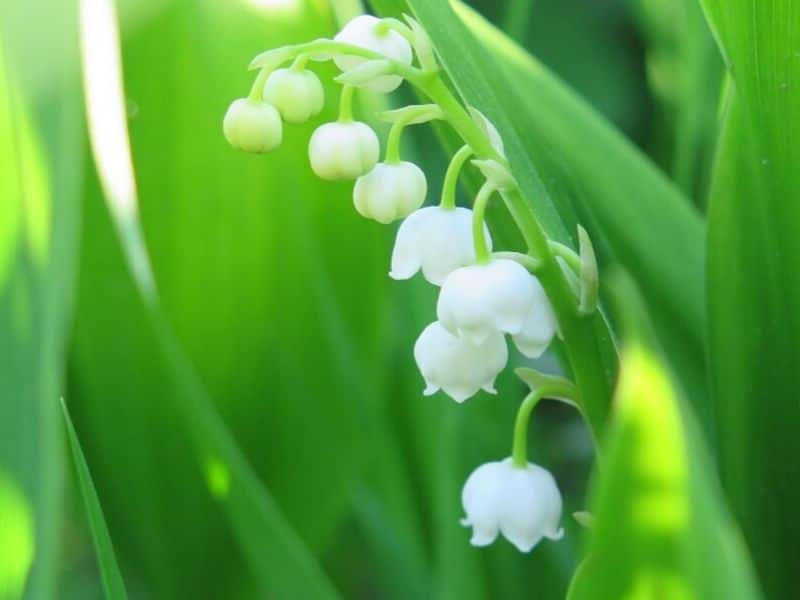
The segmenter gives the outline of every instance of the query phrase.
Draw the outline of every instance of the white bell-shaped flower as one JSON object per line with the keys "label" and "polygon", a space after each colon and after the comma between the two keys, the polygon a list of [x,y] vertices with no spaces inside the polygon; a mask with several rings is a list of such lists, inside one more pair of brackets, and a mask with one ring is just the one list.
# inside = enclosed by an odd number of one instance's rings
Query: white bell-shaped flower
{"label": "white bell-shaped flower", "polygon": [[543,287],[537,278],[532,276],[534,287],[534,297],[531,308],[520,332],[513,336],[513,341],[521,353],[530,358],[537,358],[545,351],[551,342],[557,329],[557,321],[552,307]]}
{"label": "white bell-shaped flower", "polygon": [[[356,17],[347,23],[341,31],[335,36],[334,40],[367,49],[404,64],[410,65],[412,61],[412,50],[408,41],[397,32],[387,27],[383,21],[371,15],[362,15]],[[388,93],[397,88],[402,82],[402,77],[394,75],[380,75],[363,87],[372,91],[380,93]],[[354,68],[366,60],[365,58],[351,55],[336,55],[334,61],[340,70],[346,71]]]}
{"label": "white bell-shaped flower", "polygon": [[[426,280],[435,285],[441,285],[449,274],[458,268],[474,264],[476,260],[472,232],[472,210],[460,207],[449,209],[437,206],[421,208],[404,220],[398,231],[392,255],[390,277],[398,280],[409,279],[421,269]],[[492,244],[488,229],[484,225],[484,234],[490,250]]]}
{"label": "white bell-shaped flower", "polygon": [[227,110],[223,122],[223,132],[228,142],[235,148],[252,153],[262,153],[267,152],[279,146],[282,140],[282,123],[279,113],[275,107],[265,102],[257,102],[244,97],[234,101]]}
{"label": "white bell-shaped flower", "polygon": [[265,83],[263,93],[264,99],[276,107],[285,121],[292,123],[301,123],[318,114],[322,110],[324,103],[324,92],[322,84],[316,74],[306,69],[282,68],[276,70],[269,75]]}
{"label": "white bell-shaped flower", "polygon": [[483,464],[470,474],[462,492],[462,504],[467,516],[460,523],[472,528],[471,544],[475,546],[486,546],[492,543],[500,533],[522,552],[528,552],[544,537],[554,540],[562,539],[564,530],[559,527],[562,510],[562,499],[554,479],[548,470],[529,462],[524,468],[515,466],[510,457],[502,461]]}
{"label": "white bell-shaped flower", "polygon": [[323,124],[314,131],[309,143],[309,158],[313,170],[321,179],[334,180],[354,179],[370,171],[378,161],[380,148],[377,136],[373,130],[363,122],[335,122]]}
{"label": "white bell-shaped flower", "polygon": [[535,297],[534,279],[528,271],[518,263],[507,259],[494,259],[487,263],[463,267],[452,272],[443,283],[437,305],[437,314],[440,321],[451,333],[465,337],[475,344],[479,344],[495,331],[515,335],[520,333],[532,308]]}
{"label": "white bell-shaped flower", "polygon": [[404,161],[396,163],[379,163],[368,173],[358,178],[354,187],[354,203],[357,210],[362,216],[387,224],[397,219],[406,217],[423,204],[427,191],[427,181],[424,173],[417,165]]}
{"label": "white bell-shaped flower", "polygon": [[431,395],[441,389],[457,402],[462,402],[482,389],[490,393],[496,393],[494,386],[495,379],[505,366],[508,358],[508,351],[504,337],[498,333],[488,336],[480,345],[473,345],[468,340],[452,335],[437,321],[427,326],[420,335],[414,346],[414,357],[426,383],[425,395]]}

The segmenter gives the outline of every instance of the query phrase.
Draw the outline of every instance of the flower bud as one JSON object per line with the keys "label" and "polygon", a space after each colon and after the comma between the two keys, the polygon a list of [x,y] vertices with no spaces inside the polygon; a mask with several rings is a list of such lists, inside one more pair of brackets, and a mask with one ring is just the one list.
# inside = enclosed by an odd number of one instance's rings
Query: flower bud
{"label": "flower bud", "polygon": [[[412,61],[412,50],[410,44],[402,35],[387,27],[383,21],[371,15],[362,15],[356,17],[347,23],[343,29],[335,36],[334,40],[370,50],[401,63],[410,65]],[[372,91],[382,93],[388,93],[397,88],[402,82],[402,77],[395,75],[384,75],[376,77],[372,82],[362,86]],[[339,55],[334,57],[334,61],[341,71],[349,71],[367,59],[350,55]]]}
{"label": "flower bud", "polygon": [[[426,280],[435,285],[441,285],[451,272],[461,267],[474,264],[476,260],[472,232],[472,210],[460,207],[449,209],[437,206],[423,208],[412,213],[401,225],[398,231],[392,255],[390,277],[398,280],[411,278],[420,268]],[[488,230],[484,225],[484,233],[490,250],[491,240]]]}
{"label": "flower bud", "polygon": [[531,309],[520,332],[513,336],[513,341],[521,353],[530,358],[537,358],[547,349],[557,329],[557,321],[552,307],[542,286],[536,277],[531,276],[534,284],[534,297]]}
{"label": "flower bud", "polygon": [[427,182],[423,171],[415,164],[403,161],[398,163],[379,163],[368,173],[358,178],[354,188],[354,203],[357,210],[362,216],[387,224],[397,219],[406,217],[423,204],[427,190]]}
{"label": "flower bud", "polygon": [[471,545],[486,546],[491,544],[500,533],[522,552],[528,552],[544,537],[556,541],[563,537],[563,530],[559,526],[562,509],[561,495],[551,474],[545,469],[529,462],[525,467],[515,467],[510,457],[500,462],[491,462],[481,465],[469,476],[462,492],[462,504],[467,516],[461,521],[462,525],[472,527]]}
{"label": "flower bud", "polygon": [[494,380],[506,365],[508,354],[506,342],[502,335],[497,333],[488,337],[482,344],[474,345],[465,339],[452,335],[437,321],[427,326],[414,345],[414,357],[426,383],[425,395],[431,395],[441,389],[457,402],[462,402],[482,389],[490,393],[495,393]]}
{"label": "flower bud", "polygon": [[334,122],[322,125],[313,132],[309,145],[309,158],[313,170],[320,178],[328,180],[339,180],[354,179],[370,171],[379,159],[379,141],[374,131],[363,122]]}
{"label": "flower bud", "polygon": [[481,343],[494,332],[519,334],[532,309],[535,296],[534,280],[528,271],[518,263],[508,259],[495,259],[486,264],[463,267],[452,272],[442,286],[437,305],[437,315],[443,326],[453,334],[463,336],[476,344]]}
{"label": "flower bud", "polygon": [[301,123],[318,114],[322,109],[324,102],[324,94],[323,87],[318,77],[312,71],[287,68],[281,68],[271,73],[267,79],[263,90],[264,99],[276,107],[285,121],[292,123]]}
{"label": "flower bud", "polygon": [[234,100],[230,106],[223,120],[223,132],[228,142],[234,147],[247,152],[256,153],[262,153],[267,152],[279,146],[282,140],[282,123],[278,112],[274,106],[264,102],[258,102],[245,98]]}

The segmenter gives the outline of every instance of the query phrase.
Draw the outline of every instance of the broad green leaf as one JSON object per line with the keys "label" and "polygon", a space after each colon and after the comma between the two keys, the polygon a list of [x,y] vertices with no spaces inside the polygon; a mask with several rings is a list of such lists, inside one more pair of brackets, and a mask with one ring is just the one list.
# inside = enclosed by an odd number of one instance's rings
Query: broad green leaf
{"label": "broad green leaf", "polygon": [[92,478],[66,405],[62,398],[62,408],[67,432],[67,436],[78,481],[94,543],[100,568],[106,598],[110,600],[124,600],[128,597],[123,578],[117,563],[113,545]]}
{"label": "broad green leaf", "polygon": [[796,595],[800,526],[794,516],[800,497],[800,485],[793,473],[793,460],[800,452],[797,425],[800,421],[800,405],[797,401],[797,375],[800,370],[800,279],[796,276],[800,257],[800,180],[797,175],[800,158],[800,4],[792,0],[767,0],[759,2],[706,0],[702,3],[725,60],[731,80],[726,99],[725,122],[713,175],[710,204],[708,252],[709,330],[712,383],[718,420],[719,461],[726,490],[753,553],[767,596],[779,598]]}
{"label": "broad green leaf", "polygon": [[[74,2],[32,0],[31,2],[0,2],[0,598],[51,598],[56,596],[62,501],[62,473],[58,399],[62,391],[65,341],[72,309],[79,217],[79,186],[82,160],[81,111],[78,92],[77,45]],[[61,25],[52,29],[39,25],[44,15]]]}
{"label": "broad green leaf", "polygon": [[[137,193],[128,143],[120,65],[118,32],[113,5],[109,0],[83,0],[81,7],[82,43],[88,119],[94,155],[108,210],[119,238],[131,279],[123,282],[130,289],[131,283],[139,298],[129,298],[127,318],[134,319],[143,330],[131,334],[131,341],[144,340],[148,349],[147,358],[141,362],[151,368],[147,382],[158,388],[169,406],[168,415],[178,420],[177,426],[185,431],[210,492],[228,517],[243,554],[251,568],[262,594],[276,594],[282,597],[331,598],[337,595],[321,568],[289,523],[240,450],[214,406],[196,370],[183,351],[161,306],[138,218]],[[176,585],[168,579],[156,585]],[[185,594],[187,587],[177,587],[178,594]],[[115,423],[117,430],[131,424]],[[143,436],[135,442],[141,444],[147,441]],[[199,565],[190,563],[193,571]],[[217,572],[212,577],[222,580]]]}
{"label": "broad green leaf", "polygon": [[666,600],[696,598],[754,599],[759,597],[752,567],[734,522],[728,512],[694,419],[654,344],[647,319],[630,283],[624,282],[618,307],[625,331],[620,378],[616,392],[614,417],[604,444],[603,461],[597,470],[593,501],[590,509],[595,517],[584,563],[577,572],[569,596],[570,600],[635,598]]}

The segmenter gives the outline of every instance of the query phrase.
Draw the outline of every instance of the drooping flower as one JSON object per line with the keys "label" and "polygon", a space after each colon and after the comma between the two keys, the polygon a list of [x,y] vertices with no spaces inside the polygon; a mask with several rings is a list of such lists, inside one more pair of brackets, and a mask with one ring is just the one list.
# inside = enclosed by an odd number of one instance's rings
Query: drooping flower
{"label": "drooping flower", "polygon": [[354,179],[370,171],[378,161],[380,148],[377,136],[371,128],[362,122],[351,121],[349,122],[335,122],[323,124],[314,131],[309,143],[309,158],[313,170],[319,177],[329,180],[337,180]]}
{"label": "drooping flower", "polygon": [[[414,212],[404,220],[398,231],[392,255],[390,277],[398,280],[409,279],[421,269],[426,280],[435,285],[441,285],[449,274],[456,269],[476,263],[472,231],[472,211],[463,207],[447,208],[436,206],[423,208]],[[484,225],[484,233],[490,250],[491,240],[488,230]]]}
{"label": "drooping flower", "polygon": [[520,332],[513,336],[513,341],[521,353],[530,358],[537,358],[545,351],[551,342],[557,329],[557,322],[553,309],[541,284],[537,278],[532,276],[534,287],[534,297],[531,308]]}
{"label": "drooping flower", "polygon": [[276,107],[285,121],[292,123],[301,123],[316,115],[322,110],[324,102],[324,90],[319,78],[311,71],[304,69],[282,68],[276,70],[269,75],[265,83],[263,93],[264,99]]}
{"label": "drooping flower", "polygon": [[[403,36],[386,26],[385,22],[371,15],[360,15],[349,21],[335,37],[335,41],[349,44],[370,50],[401,63],[410,65],[412,61],[412,50],[410,44]],[[402,82],[402,77],[395,75],[380,75],[363,87],[375,92],[387,93],[396,89]],[[351,55],[336,55],[333,60],[343,72],[354,68],[366,60],[365,58]]]}
{"label": "drooping flower", "polygon": [[475,344],[481,343],[490,335],[497,332],[515,335],[520,333],[532,308],[535,297],[534,279],[528,271],[518,263],[507,259],[493,259],[487,263],[462,267],[452,272],[443,283],[437,305],[437,313],[440,323],[453,334],[465,337]]}
{"label": "drooping flower", "polygon": [[265,102],[259,102],[246,98],[242,98],[234,101],[227,110],[223,122],[223,132],[228,142],[235,148],[252,153],[265,153],[279,146],[282,140],[282,123],[279,113],[275,107]]}
{"label": "drooping flower", "polygon": [[354,203],[357,210],[362,216],[387,224],[397,219],[406,217],[423,204],[427,191],[427,183],[424,172],[414,163],[404,161],[396,163],[379,163],[368,173],[358,178],[354,188]]}
{"label": "drooping flower", "polygon": [[515,466],[510,457],[502,461],[486,463],[477,468],[468,478],[462,492],[462,504],[467,516],[460,523],[472,528],[471,544],[475,546],[486,546],[492,543],[500,533],[522,552],[529,552],[544,536],[554,541],[563,538],[563,530],[559,526],[562,509],[562,499],[554,479],[548,470],[529,462],[524,468]]}
{"label": "drooping flower", "polygon": [[420,335],[414,346],[414,357],[426,383],[425,395],[431,395],[441,389],[457,402],[462,402],[482,389],[490,393],[496,393],[494,386],[495,379],[505,366],[508,358],[508,351],[504,337],[498,333],[488,336],[480,345],[473,345],[468,340],[452,335],[437,321],[427,326]]}

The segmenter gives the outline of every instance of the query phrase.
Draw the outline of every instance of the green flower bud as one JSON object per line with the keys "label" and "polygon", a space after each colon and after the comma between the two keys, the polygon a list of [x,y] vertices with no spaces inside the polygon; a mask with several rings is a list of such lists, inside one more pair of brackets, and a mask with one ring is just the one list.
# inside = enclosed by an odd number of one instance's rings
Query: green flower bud
{"label": "green flower bud", "polygon": [[354,179],[370,171],[379,159],[379,142],[376,134],[370,127],[361,122],[334,122],[322,125],[315,130],[309,143],[309,158],[313,170],[320,178],[328,180],[341,180]]}
{"label": "green flower bud", "polygon": [[278,147],[282,140],[282,124],[279,113],[275,107],[267,103],[254,101],[246,98],[234,100],[230,106],[223,120],[223,131],[226,138],[233,147],[250,153],[265,153]]}
{"label": "green flower bud", "polygon": [[318,77],[312,71],[283,68],[275,71],[269,75],[264,87],[264,99],[276,107],[285,121],[292,123],[301,123],[318,114],[322,109],[324,102],[324,94],[323,87]]}

